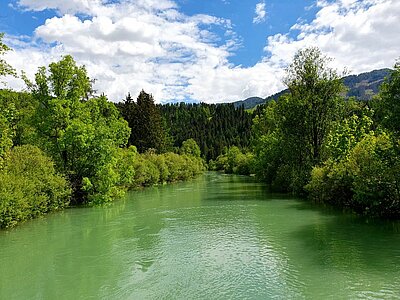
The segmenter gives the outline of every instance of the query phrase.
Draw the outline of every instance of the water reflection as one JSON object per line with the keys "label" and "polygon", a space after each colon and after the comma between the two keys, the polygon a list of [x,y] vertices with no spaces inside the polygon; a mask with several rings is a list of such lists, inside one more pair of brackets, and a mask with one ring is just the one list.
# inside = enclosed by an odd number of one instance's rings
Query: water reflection
{"label": "water reflection", "polygon": [[227,176],[211,173],[191,182],[146,189],[132,193],[125,199],[103,208],[73,209],[25,224],[14,230],[0,232],[0,299],[40,299],[44,298],[113,299],[235,299],[308,298],[312,299],[339,298],[396,298],[400,293],[400,252],[399,223],[373,221],[321,207],[317,207],[282,195],[272,194],[262,185],[247,177]]}

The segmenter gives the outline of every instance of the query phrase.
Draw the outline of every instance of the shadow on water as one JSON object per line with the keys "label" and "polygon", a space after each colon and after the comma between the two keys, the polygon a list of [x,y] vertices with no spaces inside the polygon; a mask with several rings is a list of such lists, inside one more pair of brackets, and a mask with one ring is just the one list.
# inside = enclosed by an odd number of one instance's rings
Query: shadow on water
{"label": "shadow on water", "polygon": [[358,216],[350,212],[346,212],[327,206],[315,205],[304,202],[300,202],[294,207],[298,210],[312,210],[329,219],[325,219],[324,222],[316,222],[299,227],[292,235],[292,238],[298,240],[302,245],[313,257],[315,263],[323,265],[327,268],[349,268],[354,270],[361,269],[369,269],[374,271],[387,273],[394,272],[399,276],[400,256],[400,221],[388,221]]}

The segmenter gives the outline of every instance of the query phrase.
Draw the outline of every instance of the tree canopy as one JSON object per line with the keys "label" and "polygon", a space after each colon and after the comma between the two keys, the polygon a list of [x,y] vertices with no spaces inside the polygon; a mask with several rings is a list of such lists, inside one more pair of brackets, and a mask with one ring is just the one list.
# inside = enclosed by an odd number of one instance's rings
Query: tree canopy
{"label": "tree canopy", "polygon": [[65,56],[58,62],[51,63],[48,68],[42,66],[36,74],[34,83],[27,81],[28,86],[39,103],[35,117],[35,121],[39,142],[46,151],[54,160],[59,170],[68,176],[74,192],[74,201],[78,203],[85,202],[102,202],[107,201],[118,195],[115,185],[119,180],[116,170],[118,148],[126,145],[130,132],[127,122],[120,118],[119,113],[114,104],[108,102],[105,96],[88,98],[92,89],[91,83],[84,66],[78,66],[71,56]]}

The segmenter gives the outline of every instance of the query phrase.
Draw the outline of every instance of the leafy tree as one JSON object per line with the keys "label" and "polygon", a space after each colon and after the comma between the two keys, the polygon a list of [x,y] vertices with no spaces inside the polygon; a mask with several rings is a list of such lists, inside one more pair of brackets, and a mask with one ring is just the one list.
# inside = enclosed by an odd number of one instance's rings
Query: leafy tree
{"label": "leafy tree", "polygon": [[134,164],[135,173],[134,178],[134,186],[140,187],[141,186],[148,186],[168,182],[173,182],[181,180],[186,180],[194,177],[202,173],[205,170],[204,161],[199,157],[184,155],[177,155],[179,154],[169,152],[161,154],[157,154],[153,152],[149,151],[139,155]]}
{"label": "leafy tree", "polygon": [[50,64],[49,68],[41,67],[36,74],[34,84],[25,79],[28,86],[31,90],[33,95],[39,102],[35,121],[38,134],[38,145],[44,148],[49,153],[56,163],[58,169],[66,175],[71,183],[74,193],[73,202],[78,203],[99,203],[108,201],[120,195],[120,189],[116,186],[120,179],[117,171],[118,157],[118,148],[126,144],[130,131],[126,122],[119,117],[119,112],[112,103],[108,102],[104,96],[89,98],[91,91],[91,83],[84,66],[77,66],[75,62],[71,56],[65,56],[58,62]]}
{"label": "leafy tree", "polygon": [[6,152],[11,148],[13,144],[12,140],[13,136],[13,133],[9,125],[9,121],[6,116],[5,117],[3,113],[0,113],[0,167],[2,162],[2,161]]}
{"label": "leafy tree", "polygon": [[333,121],[339,118],[338,113],[339,101],[342,100],[341,94],[344,90],[344,86],[340,77],[335,70],[328,66],[330,59],[323,55],[318,48],[307,48],[297,52],[292,63],[288,68],[286,77],[284,81],[290,92],[287,101],[283,102],[282,112],[285,114],[281,125],[284,135],[292,138],[294,143],[304,145],[307,153],[305,159],[311,159],[313,164],[319,163],[321,156],[321,148],[327,133],[328,133]]}
{"label": "leafy tree", "polygon": [[398,138],[400,135],[400,62],[397,62],[394,67],[394,69],[386,79],[381,88],[380,96],[376,102],[374,106],[377,111],[377,121],[381,124],[386,128],[393,132]]}
{"label": "leafy tree", "polygon": [[400,214],[400,184],[399,180],[400,166],[400,157],[395,144],[388,134],[384,133],[378,135],[371,132],[352,148],[348,155],[337,162],[329,161],[324,165],[313,169],[310,183],[306,187],[310,194],[311,198],[317,201],[328,203],[338,206],[346,206],[351,208],[362,214],[384,217],[398,217]]}
{"label": "leafy tree", "polygon": [[4,33],[0,33],[0,77],[4,76],[9,75],[15,76],[16,74],[15,69],[2,58],[3,55],[7,52],[11,50],[4,42],[3,44]]}
{"label": "leafy tree", "polygon": [[322,161],[322,151],[325,139],[335,120],[339,119],[339,110],[343,85],[336,71],[328,66],[329,60],[316,48],[308,48],[297,52],[292,63],[287,69],[287,74],[284,82],[288,87],[290,93],[281,96],[277,102],[271,101],[260,117],[254,122],[255,136],[255,148],[258,173],[269,183],[281,190],[289,190],[298,193],[303,193],[303,186],[307,183],[312,167]]}
{"label": "leafy tree", "polygon": [[190,155],[188,156],[200,157],[201,153],[200,149],[195,140],[193,139],[188,139],[182,143],[182,147],[180,149],[180,153],[183,154]]}
{"label": "leafy tree", "polygon": [[252,153],[243,153],[238,147],[234,146],[226,150],[226,154],[222,154],[214,161],[210,161],[210,168],[215,170],[222,171],[226,173],[232,173],[236,174],[247,175],[254,174],[254,157]]}
{"label": "leafy tree", "polygon": [[367,135],[373,132],[373,115],[374,111],[366,107],[359,110],[359,111],[348,116],[339,121],[335,121],[333,126],[326,138],[324,145],[324,157],[329,160],[329,159],[337,161],[345,158],[348,154],[356,145],[359,142]]}
{"label": "leafy tree", "polygon": [[[0,111],[0,164],[4,154],[12,145],[12,138],[14,137],[14,133],[10,123],[13,117],[13,111],[11,107],[6,107],[3,104]],[[0,33],[0,78],[7,75],[15,75],[15,71],[2,57],[6,52],[11,50],[7,45],[2,42],[3,36],[4,38],[4,33]]]}

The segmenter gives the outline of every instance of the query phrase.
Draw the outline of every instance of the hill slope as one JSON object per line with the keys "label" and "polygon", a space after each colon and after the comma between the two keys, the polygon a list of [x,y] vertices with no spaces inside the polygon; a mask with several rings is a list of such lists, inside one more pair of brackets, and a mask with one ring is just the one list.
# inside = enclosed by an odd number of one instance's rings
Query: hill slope
{"label": "hill slope", "polygon": [[[355,97],[359,100],[365,101],[370,100],[373,96],[379,92],[379,86],[383,83],[384,79],[389,73],[391,69],[381,69],[368,72],[357,75],[350,75],[343,78],[343,81],[348,90],[345,97]],[[259,97],[252,97],[241,101],[237,101],[233,103],[235,107],[239,107],[243,105],[245,109],[251,109],[257,106],[257,105],[265,103],[271,100],[276,100],[282,95],[288,92],[288,89],[282,91],[263,99]]]}

